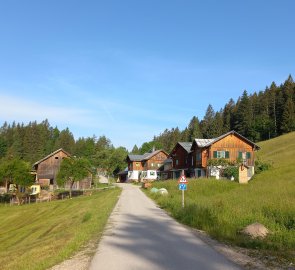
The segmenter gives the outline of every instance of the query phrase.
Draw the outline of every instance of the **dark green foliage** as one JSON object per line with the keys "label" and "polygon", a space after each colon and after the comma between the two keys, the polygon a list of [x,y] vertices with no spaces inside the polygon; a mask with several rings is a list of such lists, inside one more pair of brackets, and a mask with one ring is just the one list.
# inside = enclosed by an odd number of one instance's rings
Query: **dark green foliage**
{"label": "dark green foliage", "polygon": [[70,198],[71,196],[71,190],[74,183],[75,182],[80,181],[87,177],[89,175],[91,166],[88,160],[84,158],[67,158],[63,160],[61,164],[60,169],[57,175],[57,182],[59,186],[62,186],[66,184],[64,183],[70,182]]}
{"label": "dark green foliage", "polygon": [[7,184],[11,183],[23,186],[30,186],[34,181],[34,176],[30,174],[30,167],[28,163],[22,160],[14,158],[15,159],[2,159],[0,162],[0,180],[4,182],[7,187]]}
{"label": "dark green foliage", "polygon": [[235,180],[239,180],[239,170],[237,166],[228,166],[230,167],[226,167],[223,171],[223,176],[229,179],[233,176]]}
{"label": "dark green foliage", "polygon": [[106,171],[111,175],[115,174],[126,167],[126,157],[128,152],[124,147],[115,148],[107,137],[101,135],[98,139],[94,136],[86,138],[80,138],[75,142],[73,135],[68,128],[60,131],[57,127],[54,128],[50,126],[48,120],[45,120],[40,123],[35,122],[30,122],[28,125],[12,123],[10,126],[6,121],[0,129],[0,157],[5,161],[9,159],[21,159],[32,164],[60,148],[62,148],[73,156],[81,158],[85,158],[92,164],[88,167],[93,171],[97,168],[104,172]]}
{"label": "dark green foliage", "polygon": [[258,159],[256,160],[255,161],[255,174],[258,174],[264,171],[270,170],[269,169],[273,166],[270,163],[261,161],[262,160]]}
{"label": "dark green foliage", "polygon": [[169,153],[178,141],[188,141],[192,142],[195,138],[214,138],[232,130],[236,131],[242,135],[255,142],[260,141],[267,140],[295,130],[295,85],[291,74],[282,85],[278,86],[272,81],[270,87],[266,87],[264,91],[255,92],[249,95],[246,89],[235,103],[232,98],[220,111],[215,112],[212,105],[208,106],[203,119],[198,119],[195,115],[191,120],[186,128],[182,132],[177,128],[167,129],[159,135],[154,137],[152,141],[143,144],[141,148],[141,154],[153,145],[159,143],[162,149]]}

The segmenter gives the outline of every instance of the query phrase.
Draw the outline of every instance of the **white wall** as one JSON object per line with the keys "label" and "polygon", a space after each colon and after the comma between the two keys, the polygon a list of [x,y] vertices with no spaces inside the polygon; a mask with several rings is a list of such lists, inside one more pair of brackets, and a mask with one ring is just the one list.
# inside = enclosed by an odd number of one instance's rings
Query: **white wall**
{"label": "white wall", "polygon": [[135,171],[128,171],[127,179],[127,183],[129,181],[138,181],[139,179],[139,171],[133,170]]}

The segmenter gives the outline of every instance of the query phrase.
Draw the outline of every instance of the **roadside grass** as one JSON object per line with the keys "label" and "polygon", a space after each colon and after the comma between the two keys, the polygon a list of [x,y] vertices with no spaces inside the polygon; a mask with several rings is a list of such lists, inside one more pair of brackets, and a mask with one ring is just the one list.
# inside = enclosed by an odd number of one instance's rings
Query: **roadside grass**
{"label": "roadside grass", "polygon": [[[181,208],[181,191],[178,190],[178,183],[174,180],[153,183],[154,187],[160,188],[164,187],[169,191],[169,196],[163,196],[147,192],[157,203],[179,221],[192,227],[205,231],[214,238],[222,241],[240,246],[268,252],[295,263],[295,158],[295,132],[258,144],[262,147],[258,154],[259,159],[273,163],[273,167],[267,171],[255,176],[248,185],[241,185],[237,183],[225,180],[205,179],[189,179],[188,189],[185,193],[185,209]],[[259,222],[265,225],[271,232],[264,240],[259,239],[253,240],[243,236],[240,232],[244,227],[255,222]]]}
{"label": "roadside grass", "polygon": [[115,188],[113,189],[94,192],[92,196],[83,196],[72,199],[19,206],[8,206],[0,205],[0,266],[1,270],[39,270],[46,269],[68,258],[80,249],[92,239],[99,239],[109,216],[117,201],[121,189]]}

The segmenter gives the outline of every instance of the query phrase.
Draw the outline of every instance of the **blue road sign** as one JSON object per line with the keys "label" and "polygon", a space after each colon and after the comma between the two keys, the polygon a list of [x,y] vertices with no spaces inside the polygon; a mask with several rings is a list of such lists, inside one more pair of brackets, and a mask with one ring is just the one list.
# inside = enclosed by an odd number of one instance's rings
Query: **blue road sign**
{"label": "blue road sign", "polygon": [[184,183],[180,184],[179,185],[179,190],[187,190],[187,184],[182,184]]}

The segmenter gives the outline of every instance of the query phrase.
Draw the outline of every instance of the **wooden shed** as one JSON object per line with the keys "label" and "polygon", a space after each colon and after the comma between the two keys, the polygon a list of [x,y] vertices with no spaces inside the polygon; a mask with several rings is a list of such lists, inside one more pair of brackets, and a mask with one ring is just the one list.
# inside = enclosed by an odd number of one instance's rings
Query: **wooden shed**
{"label": "wooden shed", "polygon": [[35,163],[34,163],[33,167],[36,172],[36,183],[40,184],[42,186],[48,186],[50,190],[56,189],[57,185],[56,180],[56,176],[59,170],[60,166],[61,163],[63,159],[71,156],[70,154],[61,148],[57,150],[40,160]]}

